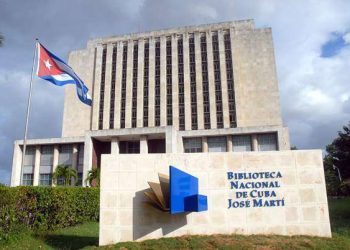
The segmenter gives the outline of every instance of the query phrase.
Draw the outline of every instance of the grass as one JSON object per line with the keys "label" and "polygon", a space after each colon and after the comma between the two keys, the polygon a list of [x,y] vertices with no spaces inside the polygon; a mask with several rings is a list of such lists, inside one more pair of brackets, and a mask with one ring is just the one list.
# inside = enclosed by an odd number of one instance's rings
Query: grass
{"label": "grass", "polygon": [[329,207],[333,237],[331,239],[325,238],[301,236],[295,236],[291,237],[274,235],[270,236],[258,235],[247,236],[239,235],[223,235],[201,236],[186,236],[174,238],[165,238],[157,240],[149,240],[141,242],[127,242],[101,248],[97,247],[98,243],[98,223],[94,222],[90,222],[76,226],[51,232],[34,234],[29,232],[24,232],[11,238],[10,242],[0,245],[0,249],[101,249],[263,249],[346,249],[350,249],[350,198],[344,199],[329,199]]}

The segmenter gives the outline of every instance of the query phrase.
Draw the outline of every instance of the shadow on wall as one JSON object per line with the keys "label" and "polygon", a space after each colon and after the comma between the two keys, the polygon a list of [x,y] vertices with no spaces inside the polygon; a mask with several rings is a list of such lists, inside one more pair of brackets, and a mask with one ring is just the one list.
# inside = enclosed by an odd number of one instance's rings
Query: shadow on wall
{"label": "shadow on wall", "polygon": [[146,191],[150,189],[145,189],[135,193],[135,197],[133,199],[133,240],[137,240],[153,232],[158,230],[162,230],[162,235],[165,236],[170,233],[186,225],[187,223],[187,214],[189,213],[184,213],[172,215],[168,212],[164,212],[155,208],[150,205],[145,203],[145,201],[148,201],[144,193]]}

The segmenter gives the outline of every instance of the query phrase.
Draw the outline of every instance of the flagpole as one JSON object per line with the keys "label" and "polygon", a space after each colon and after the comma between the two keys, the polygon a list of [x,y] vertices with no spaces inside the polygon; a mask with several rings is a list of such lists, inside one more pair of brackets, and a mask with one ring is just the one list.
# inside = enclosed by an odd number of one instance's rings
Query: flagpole
{"label": "flagpole", "polygon": [[38,41],[37,37],[35,43],[34,56],[33,54],[32,68],[30,82],[28,99],[27,104],[26,119],[24,136],[23,147],[22,157],[21,168],[20,185],[23,185],[23,169],[25,156],[26,150],[27,137],[28,125],[30,113],[31,102],[33,77],[34,73],[36,56],[37,56],[37,49]]}

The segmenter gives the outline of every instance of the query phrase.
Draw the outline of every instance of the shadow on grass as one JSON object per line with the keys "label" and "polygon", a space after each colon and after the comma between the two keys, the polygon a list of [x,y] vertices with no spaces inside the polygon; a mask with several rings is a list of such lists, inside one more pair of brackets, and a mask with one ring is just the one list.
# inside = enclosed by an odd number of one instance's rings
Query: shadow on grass
{"label": "shadow on grass", "polygon": [[45,235],[42,240],[47,244],[56,249],[80,249],[89,246],[98,246],[98,237],[74,236],[76,235],[57,235],[51,234],[53,235],[48,234],[50,235]]}

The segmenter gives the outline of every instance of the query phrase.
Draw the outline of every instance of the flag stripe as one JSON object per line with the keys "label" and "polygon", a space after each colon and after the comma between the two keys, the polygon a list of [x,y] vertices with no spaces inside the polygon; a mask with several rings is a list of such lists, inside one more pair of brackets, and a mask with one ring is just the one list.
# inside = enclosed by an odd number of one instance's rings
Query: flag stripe
{"label": "flag stripe", "polygon": [[38,47],[38,58],[37,75],[42,78],[58,86],[62,86],[68,84],[76,84],[76,91],[79,99],[84,103],[91,106],[92,105],[92,101],[91,97],[88,92],[89,91],[82,80],[78,76],[71,67],[62,60],[53,54],[49,51],[43,46],[39,42]]}

